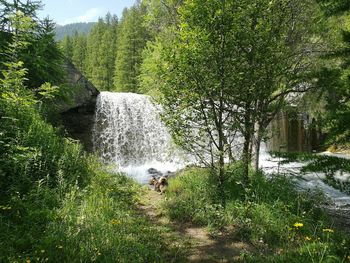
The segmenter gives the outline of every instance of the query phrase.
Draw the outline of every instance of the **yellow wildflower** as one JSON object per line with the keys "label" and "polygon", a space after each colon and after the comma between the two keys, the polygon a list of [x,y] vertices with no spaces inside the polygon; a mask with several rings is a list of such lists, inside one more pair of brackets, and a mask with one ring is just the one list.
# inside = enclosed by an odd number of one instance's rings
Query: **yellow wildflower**
{"label": "yellow wildflower", "polygon": [[307,241],[311,241],[313,239],[310,237],[306,236],[305,239]]}
{"label": "yellow wildflower", "polygon": [[114,225],[116,225],[121,223],[119,220],[115,219],[114,219],[110,222]]}
{"label": "yellow wildflower", "polygon": [[349,256],[348,254],[347,259],[350,263],[350,255]]}
{"label": "yellow wildflower", "polygon": [[299,227],[303,227],[303,223],[298,223],[297,221],[294,225],[294,227],[299,228]]}
{"label": "yellow wildflower", "polygon": [[58,245],[58,248],[61,249],[64,247],[62,245]]}
{"label": "yellow wildflower", "polygon": [[26,261],[26,263],[31,263],[31,260],[27,258]]}
{"label": "yellow wildflower", "polygon": [[335,230],[331,229],[326,228],[328,229],[323,229],[323,232],[334,233],[334,231]]}
{"label": "yellow wildflower", "polygon": [[43,253],[46,251],[44,250],[39,251],[42,253]]}

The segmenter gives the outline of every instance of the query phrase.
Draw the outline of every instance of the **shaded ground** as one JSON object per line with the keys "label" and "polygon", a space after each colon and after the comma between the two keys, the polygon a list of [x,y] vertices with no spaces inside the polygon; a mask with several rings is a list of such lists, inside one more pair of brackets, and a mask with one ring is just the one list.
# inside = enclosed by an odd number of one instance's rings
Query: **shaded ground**
{"label": "shaded ground", "polygon": [[251,247],[247,244],[236,239],[235,238],[234,229],[213,235],[210,234],[207,229],[190,224],[189,223],[183,224],[171,221],[164,215],[161,213],[160,204],[164,196],[152,190],[147,190],[146,194],[141,198],[140,207],[141,211],[147,215],[154,223],[171,230],[171,231],[163,234],[168,235],[174,235],[174,240],[179,239],[185,244],[188,254],[187,252],[186,262],[242,262],[241,254],[251,250]]}

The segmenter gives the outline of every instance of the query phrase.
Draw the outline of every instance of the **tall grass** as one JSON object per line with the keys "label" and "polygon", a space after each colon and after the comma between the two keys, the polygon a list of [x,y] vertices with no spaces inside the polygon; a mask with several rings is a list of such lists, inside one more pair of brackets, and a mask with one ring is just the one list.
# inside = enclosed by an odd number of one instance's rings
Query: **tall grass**
{"label": "tall grass", "polygon": [[140,187],[122,175],[107,173],[94,158],[85,154],[77,142],[59,136],[57,131],[42,118],[34,104],[19,98],[14,101],[0,98],[0,240],[0,262],[164,262],[181,261],[181,253],[164,239],[159,227],[150,223],[137,209],[136,203],[141,192]]}
{"label": "tall grass", "polygon": [[169,181],[169,187],[163,207],[165,213],[175,220],[191,222],[199,225],[206,226],[210,229],[234,229],[236,238],[252,244],[256,250],[250,254],[243,255],[242,260],[253,262],[341,262],[349,255],[349,239],[339,230],[333,229],[331,221],[322,209],[322,205],[326,200],[321,193],[301,192],[297,191],[293,182],[286,177],[279,175],[266,176],[261,172],[251,173],[251,185],[245,189],[240,182],[240,165],[236,164],[227,169],[229,178],[226,182],[225,189],[227,204],[226,208],[221,207],[216,191],[215,182],[206,169],[193,168],[184,172],[178,177]]}

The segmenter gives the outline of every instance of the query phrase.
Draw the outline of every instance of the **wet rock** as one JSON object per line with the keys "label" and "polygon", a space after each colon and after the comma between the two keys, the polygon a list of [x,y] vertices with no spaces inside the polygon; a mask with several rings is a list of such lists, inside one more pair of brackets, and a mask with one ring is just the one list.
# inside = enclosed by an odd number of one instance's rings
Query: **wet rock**
{"label": "wet rock", "polygon": [[150,168],[147,170],[148,174],[149,174],[154,178],[156,179],[164,175],[163,174],[163,173],[154,168]]}

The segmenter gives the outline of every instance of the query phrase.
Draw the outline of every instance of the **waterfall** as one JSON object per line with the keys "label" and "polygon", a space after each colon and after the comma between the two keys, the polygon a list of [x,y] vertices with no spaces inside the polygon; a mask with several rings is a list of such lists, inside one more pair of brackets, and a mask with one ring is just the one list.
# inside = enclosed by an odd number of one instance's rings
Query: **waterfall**
{"label": "waterfall", "polygon": [[93,138],[94,151],[101,157],[104,162],[116,165],[118,170],[126,173],[140,182],[145,183],[150,175],[146,172],[150,168],[154,168],[163,173],[172,172],[185,166],[180,153],[173,144],[170,135],[165,126],[161,121],[159,116],[160,108],[151,102],[148,96],[130,93],[123,93],[101,92],[97,100]]}

